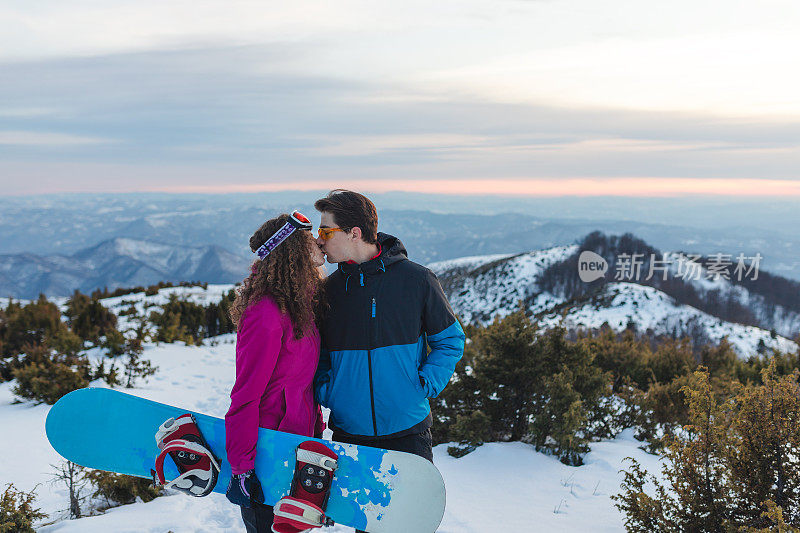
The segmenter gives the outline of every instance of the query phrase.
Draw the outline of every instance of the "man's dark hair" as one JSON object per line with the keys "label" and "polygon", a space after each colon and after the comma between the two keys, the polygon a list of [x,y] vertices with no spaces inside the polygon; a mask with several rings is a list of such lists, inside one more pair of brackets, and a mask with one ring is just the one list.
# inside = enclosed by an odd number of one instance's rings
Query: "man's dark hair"
{"label": "man's dark hair", "polygon": [[326,197],[316,201],[314,205],[318,211],[331,213],[336,224],[344,230],[348,231],[355,227],[360,227],[362,234],[362,238],[366,243],[377,244],[377,230],[378,218],[376,208],[370,200],[361,194],[346,189],[336,189],[330,191]]}

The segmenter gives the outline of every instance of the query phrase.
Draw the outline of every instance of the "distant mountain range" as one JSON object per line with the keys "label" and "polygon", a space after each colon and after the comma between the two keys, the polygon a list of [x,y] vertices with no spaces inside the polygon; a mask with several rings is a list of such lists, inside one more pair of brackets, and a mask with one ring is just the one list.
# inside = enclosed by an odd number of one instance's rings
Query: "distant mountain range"
{"label": "distant mountain range", "polygon": [[[79,263],[84,250],[123,238],[153,244],[167,257],[189,249],[211,247],[228,263],[247,264],[253,259],[247,245],[250,236],[262,222],[278,213],[299,209],[318,222],[318,216],[311,203],[324,192],[308,192],[229,195],[168,194],[70,195],[11,198],[0,198],[0,255],[0,283],[0,296],[28,297],[42,292],[54,296],[116,284],[127,284],[134,279],[153,279],[147,273],[153,270],[171,280],[195,280],[200,273],[206,276],[202,281],[220,284],[242,279],[238,274],[231,278],[230,271],[247,272],[223,267],[162,268],[159,254],[152,255],[153,264],[127,265],[132,273],[93,269]],[[380,230],[401,238],[411,259],[424,264],[466,256],[519,253],[573,244],[596,229],[607,234],[633,234],[660,249],[712,255],[718,253],[763,254],[762,270],[800,281],[800,237],[790,231],[774,231],[755,226],[726,226],[721,224],[685,225],[692,221],[717,219],[715,213],[728,213],[719,219],[730,225],[737,217],[709,199],[709,213],[697,209],[698,201],[685,205],[686,217],[676,215],[672,224],[642,222],[630,218],[635,215],[650,220],[633,199],[629,210],[615,204],[601,205],[603,201],[580,200],[530,201],[530,210],[500,213],[498,198],[487,198],[484,205],[477,199],[464,199],[456,206],[450,197],[443,196],[441,209],[435,206],[436,197],[392,197],[378,194]],[[523,209],[526,204],[521,199],[507,201],[510,208]],[[662,208],[652,220],[672,220]],[[564,218],[551,217],[563,205]]]}
{"label": "distant mountain range", "polygon": [[221,283],[233,283],[241,280],[247,271],[248,260],[233,254],[218,246],[178,246],[127,238],[114,238],[69,255],[38,255],[30,253],[0,255],[0,295],[26,299],[35,298],[41,293],[51,296],[65,296],[77,289],[88,293],[97,288],[108,288],[146,286],[163,281],[205,281],[210,280]]}
{"label": "distant mountain range", "polygon": [[[696,261],[698,275],[684,279],[677,276],[677,254],[662,254],[634,236],[616,237],[593,233],[580,243],[524,253],[467,257],[428,265],[437,274],[457,315],[466,323],[487,324],[497,316],[504,316],[523,306],[544,328],[560,324],[572,330],[596,330],[605,323],[618,332],[631,326],[643,334],[691,337],[695,343],[718,342],[725,336],[741,355],[751,355],[774,348],[785,352],[799,349],[794,341],[800,334],[800,283],[760,272],[759,279],[739,282],[710,274],[708,258]],[[615,267],[621,254],[641,253],[656,252],[656,258],[667,258],[671,265],[667,282],[657,278],[647,281],[614,281]],[[590,283],[581,282],[578,275],[578,256],[587,250],[595,252],[607,261],[609,268],[606,276]],[[641,269],[647,273],[648,262]]]}

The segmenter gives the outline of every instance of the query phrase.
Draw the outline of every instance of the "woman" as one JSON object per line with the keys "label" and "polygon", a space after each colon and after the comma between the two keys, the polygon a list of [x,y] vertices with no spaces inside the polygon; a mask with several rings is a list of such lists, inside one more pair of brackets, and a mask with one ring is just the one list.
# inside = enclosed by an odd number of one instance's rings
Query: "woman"
{"label": "woman", "polygon": [[308,436],[321,436],[323,427],[320,408],[314,404],[312,382],[318,364],[320,340],[315,318],[322,302],[321,286],[324,257],[311,234],[311,222],[296,210],[291,216],[283,214],[264,223],[250,239],[250,249],[259,256],[239,290],[231,310],[231,316],[237,327],[236,354],[236,378],[231,394],[231,405],[226,417],[226,452],[233,474],[227,490],[228,499],[241,507],[242,517],[248,533],[270,532],[273,519],[272,507],[263,504],[263,492],[254,470],[259,427]]}

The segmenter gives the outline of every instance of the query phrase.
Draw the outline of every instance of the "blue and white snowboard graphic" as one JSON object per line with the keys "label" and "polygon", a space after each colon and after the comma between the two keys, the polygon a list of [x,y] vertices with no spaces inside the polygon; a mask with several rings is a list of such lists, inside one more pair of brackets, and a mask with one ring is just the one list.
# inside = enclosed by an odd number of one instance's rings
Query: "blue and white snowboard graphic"
{"label": "blue and white snowboard graphic", "polygon": [[[224,420],[133,396],[111,389],[90,388],[74,391],[64,396],[51,408],[46,421],[46,434],[53,448],[65,458],[84,467],[148,478],[159,451],[154,436],[160,425],[168,418],[191,412],[212,451],[222,462],[220,475],[214,491],[224,494],[232,472],[226,459]],[[429,461],[411,454],[321,440],[339,456],[326,513],[337,523],[374,533],[433,533],[441,522],[445,507],[445,487],[441,474]],[[316,439],[260,428],[255,468],[264,490],[266,504],[272,505],[289,492],[295,464],[295,447],[302,442]],[[170,480],[178,475],[177,468],[168,459],[165,463],[165,473]]]}

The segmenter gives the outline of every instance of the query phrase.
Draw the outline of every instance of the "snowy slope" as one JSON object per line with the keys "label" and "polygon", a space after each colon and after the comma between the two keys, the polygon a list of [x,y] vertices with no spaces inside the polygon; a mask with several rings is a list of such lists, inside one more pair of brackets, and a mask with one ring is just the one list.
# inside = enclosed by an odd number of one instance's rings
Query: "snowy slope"
{"label": "snowy slope", "polygon": [[[515,255],[494,255],[479,257],[472,257],[429,264],[428,268],[436,273],[449,297],[450,302],[457,316],[466,323],[488,323],[497,315],[504,316],[516,310],[520,300],[525,300],[539,293],[536,283],[537,276],[551,264],[564,260],[577,250],[577,245],[557,247]],[[550,300],[550,304],[562,303],[563,299],[552,296]]]}
{"label": "snowy slope", "polygon": [[[147,316],[151,312],[159,309],[169,301],[170,297],[175,296],[179,299],[206,306],[213,303],[219,303],[223,296],[237,286],[233,284],[207,284],[207,289],[200,286],[187,287],[183,286],[160,288],[157,293],[152,295],[146,295],[144,291],[99,300],[101,304],[116,314],[118,319],[117,328],[124,333],[129,329],[136,326],[135,321],[131,319],[129,315],[119,313],[127,311],[133,306],[138,316]],[[26,305],[33,300],[0,298],[0,309],[7,307],[10,301],[20,305]],[[47,299],[58,306],[62,313],[65,313],[68,297],[55,297]]]}
{"label": "snowy slope", "polygon": [[117,328],[123,332],[136,325],[127,315],[120,315],[120,312],[129,310],[131,306],[135,307],[138,316],[145,316],[167,303],[172,296],[177,296],[179,299],[206,306],[213,303],[219,303],[223,296],[236,286],[232,284],[208,284],[206,289],[200,286],[190,287],[171,287],[160,289],[155,295],[147,295],[143,292],[133,293],[117,297],[101,299],[100,301],[104,306],[118,315],[118,321]]}
{"label": "snowy slope", "polygon": [[661,291],[651,287],[637,284],[620,282],[607,285],[596,299],[570,308],[566,314],[556,313],[546,313],[539,318],[539,324],[549,328],[558,323],[568,328],[598,328],[606,321],[614,330],[623,330],[630,321],[641,331],[651,331],[657,335],[665,335],[675,331],[684,332],[699,328],[712,343],[719,343],[725,336],[738,354],[756,354],[760,340],[767,347],[786,352],[797,351],[797,345],[792,341],[780,336],[773,339],[768,331],[758,328],[724,321],[687,305],[681,305]]}
{"label": "snowy slope", "polygon": [[[699,275],[685,278],[691,284],[701,297],[712,291],[717,291],[723,300],[731,297],[738,301],[752,311],[759,322],[786,337],[793,338],[800,333],[800,313],[796,312],[774,303],[768,303],[762,295],[752,293],[742,286],[733,283],[725,277],[710,275],[708,270],[698,265]],[[664,258],[669,261],[671,275],[679,274],[679,268],[688,264],[685,257],[681,258],[681,254],[669,252],[664,254]]]}
{"label": "snowy slope", "polygon": [[[438,276],[454,310],[461,320],[468,323],[488,324],[497,316],[503,317],[517,310],[520,302],[537,317],[541,325],[548,328],[560,322],[567,327],[599,328],[605,321],[616,330],[622,330],[631,322],[642,332],[649,330],[656,334],[691,334],[700,331],[708,340],[716,343],[726,336],[738,353],[743,356],[755,354],[760,342],[768,349],[795,351],[798,344],[780,335],[773,337],[768,330],[725,321],[687,305],[682,305],[663,292],[652,287],[621,281],[608,283],[601,294],[590,302],[568,305],[565,298],[542,290],[537,285],[538,278],[544,269],[571,256],[579,248],[575,245],[558,247],[521,254],[480,256],[441,262],[428,265]],[[751,294],[744,288],[724,279],[706,279],[707,270],[700,269],[700,279],[690,281],[701,295],[716,289],[724,296],[731,292],[743,303],[757,312],[766,308],[763,297]],[[789,331],[800,332],[800,316],[776,305],[773,313]],[[666,254],[672,273],[677,272],[678,264],[675,254]],[[614,272],[606,273],[607,279],[613,279]]]}
{"label": "snowy slope", "polygon": [[[628,431],[613,441],[594,443],[583,467],[568,467],[522,443],[489,443],[459,460],[448,456],[445,444],[435,448],[435,460],[445,479],[448,492],[447,512],[439,531],[443,533],[508,531],[531,532],[568,531],[623,531],[622,519],[608,497],[618,490],[621,477],[617,471],[623,467],[622,457],[633,456],[655,471],[658,459],[640,451]],[[183,406],[216,416],[223,416],[229,404],[228,395],[234,379],[234,335],[223,335],[200,347],[177,344],[148,345],[144,353],[160,370],[147,382],[128,392],[157,401]],[[68,495],[62,486],[49,484],[52,465],[61,460],[50,447],[44,434],[44,422],[50,406],[27,403],[14,404],[10,382],[0,386],[0,423],[5,428],[14,428],[0,439],[0,456],[13,459],[0,462],[0,482],[12,482],[21,490],[37,489],[37,504],[51,515],[42,524],[63,518]],[[213,494],[203,499],[194,499],[175,493],[146,504],[138,503],[110,510],[106,514],[72,521],[62,520],[39,529],[44,532],[142,532],[243,531],[238,512],[222,495]],[[353,530],[337,525],[327,531],[341,533]],[[89,356],[102,357],[96,349]]]}

